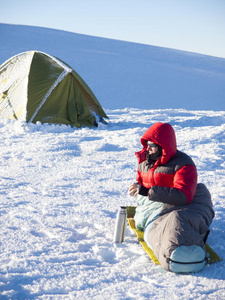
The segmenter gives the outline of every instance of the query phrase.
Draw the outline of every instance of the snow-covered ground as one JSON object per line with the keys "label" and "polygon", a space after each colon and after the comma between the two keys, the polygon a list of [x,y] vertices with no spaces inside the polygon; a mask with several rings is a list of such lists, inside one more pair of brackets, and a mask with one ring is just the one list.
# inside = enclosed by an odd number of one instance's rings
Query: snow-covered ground
{"label": "snow-covered ground", "polygon": [[[61,125],[28,124],[17,121],[0,119],[0,142],[1,146],[0,193],[0,299],[186,299],[225,299],[225,284],[224,261],[207,266],[198,274],[179,275],[166,272],[159,266],[153,264],[138,243],[134,234],[127,228],[124,244],[116,244],[112,243],[116,213],[120,205],[135,205],[135,200],[127,195],[128,186],[135,180],[137,163],[134,152],[141,149],[140,136],[156,121],[168,122],[174,127],[177,136],[178,148],[191,156],[198,167],[199,182],[205,183],[211,192],[216,215],[211,227],[208,243],[224,260],[225,244],[224,236],[225,228],[225,107],[224,99],[225,91],[225,59],[203,56],[196,54],[148,46],[83,36],[60,31],[22,26],[0,25],[0,38],[6,42],[0,44],[0,64],[13,55],[24,51],[37,49],[61,58],[75,69],[91,87],[110,119],[109,125],[101,125],[95,129],[83,128],[77,129]],[[198,94],[198,101],[192,97]]]}

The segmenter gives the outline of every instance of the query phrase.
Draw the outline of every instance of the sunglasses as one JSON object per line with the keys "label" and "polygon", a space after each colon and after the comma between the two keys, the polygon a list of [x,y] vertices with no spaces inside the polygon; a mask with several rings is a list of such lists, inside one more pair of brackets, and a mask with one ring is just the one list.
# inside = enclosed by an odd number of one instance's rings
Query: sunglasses
{"label": "sunglasses", "polygon": [[154,143],[148,143],[147,141],[147,147],[152,147],[150,148],[158,147],[158,145]]}

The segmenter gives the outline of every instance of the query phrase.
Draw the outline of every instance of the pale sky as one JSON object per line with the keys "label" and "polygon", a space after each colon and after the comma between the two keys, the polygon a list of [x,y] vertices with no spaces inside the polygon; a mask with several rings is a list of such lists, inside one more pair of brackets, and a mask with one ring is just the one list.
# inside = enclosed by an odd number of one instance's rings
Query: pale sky
{"label": "pale sky", "polygon": [[68,31],[90,35],[140,43],[216,56],[225,58],[225,0],[137,0],[115,0],[111,1],[103,0],[39,0],[35,1],[27,0],[0,0],[0,23],[27,25],[38,26]]}

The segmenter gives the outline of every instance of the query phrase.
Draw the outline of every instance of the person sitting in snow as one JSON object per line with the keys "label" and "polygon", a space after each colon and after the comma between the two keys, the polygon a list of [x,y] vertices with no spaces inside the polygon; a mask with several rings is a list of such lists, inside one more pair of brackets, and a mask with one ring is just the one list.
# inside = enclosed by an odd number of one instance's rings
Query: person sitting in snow
{"label": "person sitting in snow", "polygon": [[134,218],[137,229],[145,231],[144,235],[144,239],[149,247],[153,250],[161,265],[165,270],[175,272],[195,272],[199,271],[204,267],[207,260],[205,246],[206,239],[209,232],[209,227],[214,216],[210,193],[204,184],[201,183],[197,184],[197,172],[196,167],[192,159],[186,154],[177,149],[176,136],[173,128],[170,124],[158,122],[151,126],[144,134],[141,139],[141,143],[144,148],[140,151],[135,153],[138,159],[137,181],[129,186],[129,194],[137,198],[137,206]]}

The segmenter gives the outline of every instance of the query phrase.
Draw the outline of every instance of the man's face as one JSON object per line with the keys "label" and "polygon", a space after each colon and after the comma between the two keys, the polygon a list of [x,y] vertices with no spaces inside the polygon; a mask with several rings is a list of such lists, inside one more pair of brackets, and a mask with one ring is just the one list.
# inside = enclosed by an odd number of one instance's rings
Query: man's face
{"label": "man's face", "polygon": [[158,150],[158,146],[154,143],[150,141],[147,141],[147,150],[149,154],[152,154],[157,152]]}

